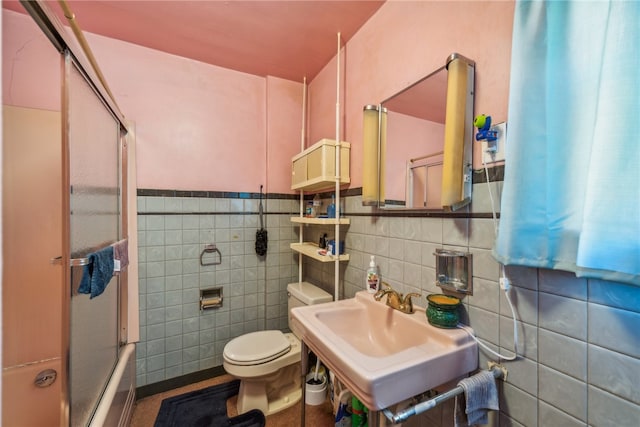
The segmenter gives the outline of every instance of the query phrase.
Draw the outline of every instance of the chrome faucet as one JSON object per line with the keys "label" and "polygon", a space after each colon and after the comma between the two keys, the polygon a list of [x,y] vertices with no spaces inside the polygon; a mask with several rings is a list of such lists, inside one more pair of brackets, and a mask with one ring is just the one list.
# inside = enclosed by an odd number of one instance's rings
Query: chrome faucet
{"label": "chrome faucet", "polygon": [[386,304],[394,309],[398,310],[404,313],[410,314],[414,313],[411,297],[414,296],[418,297],[421,295],[417,293],[410,293],[403,297],[403,294],[398,292],[394,290],[391,286],[384,282],[381,283],[387,288],[378,290],[374,295],[374,300],[379,301],[383,296],[387,295]]}

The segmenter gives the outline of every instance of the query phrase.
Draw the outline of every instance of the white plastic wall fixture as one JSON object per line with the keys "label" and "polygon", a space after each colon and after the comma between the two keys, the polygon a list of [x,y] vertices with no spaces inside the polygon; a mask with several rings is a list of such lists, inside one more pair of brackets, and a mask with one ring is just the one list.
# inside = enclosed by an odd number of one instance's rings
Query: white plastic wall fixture
{"label": "white plastic wall fixture", "polygon": [[505,122],[492,125],[491,130],[497,131],[497,140],[489,142],[485,140],[481,141],[482,148],[482,152],[484,163],[489,164],[505,160],[505,145],[507,137],[507,123]]}

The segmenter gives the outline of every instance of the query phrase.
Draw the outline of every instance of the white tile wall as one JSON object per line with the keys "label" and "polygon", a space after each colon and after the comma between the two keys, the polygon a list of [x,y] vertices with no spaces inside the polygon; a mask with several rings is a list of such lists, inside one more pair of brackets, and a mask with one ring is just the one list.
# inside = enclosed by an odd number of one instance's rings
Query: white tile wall
{"label": "white tile wall", "polygon": [[[140,196],[138,222],[139,229],[141,342],[138,347],[137,374],[137,385],[142,386],[222,364],[222,351],[226,343],[235,336],[269,327],[286,329],[286,286],[297,274],[288,246],[293,234],[288,218],[289,211],[282,215],[270,213],[269,220],[273,225],[266,224],[269,232],[269,249],[266,262],[254,253],[255,233],[258,226],[257,201],[253,200],[194,197],[168,197]],[[203,312],[199,310],[199,290],[216,286],[223,287],[224,305],[220,309]],[[222,264],[214,266],[200,266],[199,257],[204,245],[214,242],[222,253]],[[268,282],[269,286],[265,307],[265,287]],[[280,244],[280,234],[286,238],[286,244]],[[280,233],[279,223],[287,225]],[[281,248],[286,248],[286,253],[280,254]]]}
{"label": "white tile wall", "polygon": [[[289,242],[298,241],[298,226],[290,225],[289,216],[298,212],[298,200],[266,200],[269,251],[265,261],[255,256],[253,245],[258,222],[256,199],[139,197],[141,338],[137,359],[138,386],[151,383],[222,364],[221,352],[227,341],[240,334],[265,328],[286,329],[286,284],[298,279],[298,257],[289,250]],[[520,360],[504,363],[509,371],[507,382],[499,381],[501,412],[491,417],[491,426],[640,426],[640,306],[640,287],[597,280],[578,279],[571,273],[525,267],[506,267],[513,286],[510,293],[516,312]],[[383,279],[402,292],[420,292],[423,297],[414,302],[425,307],[428,294],[442,291],[435,285],[435,248],[448,247],[473,253],[474,295],[465,298],[463,318],[489,347],[510,356],[513,349],[513,325],[510,307],[498,284],[500,267],[493,258],[494,225],[492,218],[379,217],[361,204],[359,196],[346,197],[346,215],[351,214],[351,224],[340,229],[351,261],[341,264],[341,290],[347,299],[364,288],[364,276],[371,254],[375,255]],[[407,426],[451,426],[453,421],[452,400],[408,421]],[[333,294],[333,264],[325,265],[304,258],[305,277]],[[207,313],[198,311],[198,290],[210,286],[224,287],[225,307]],[[199,267],[198,256],[204,243],[217,243],[223,253],[223,265],[213,267]],[[486,184],[475,184],[472,213],[488,212]],[[304,235],[315,241],[325,232],[331,237],[334,227],[309,227]],[[481,368],[496,358],[482,350],[479,357]],[[495,200],[499,200],[502,183],[492,183]],[[189,215],[194,212],[211,213],[206,215]]]}

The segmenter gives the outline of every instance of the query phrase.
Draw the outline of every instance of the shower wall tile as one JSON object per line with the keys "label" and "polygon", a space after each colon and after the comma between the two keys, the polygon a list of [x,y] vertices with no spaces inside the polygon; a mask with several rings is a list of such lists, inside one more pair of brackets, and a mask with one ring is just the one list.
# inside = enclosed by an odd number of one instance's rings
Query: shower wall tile
{"label": "shower wall tile", "polygon": [[182,212],[182,200],[181,198],[173,197],[167,197],[164,201],[164,211],[167,212]]}
{"label": "shower wall tile", "polygon": [[633,357],[640,358],[640,322],[640,313],[618,309],[597,304],[589,304],[589,342]]}
{"label": "shower wall tile", "polygon": [[404,256],[403,258],[405,262],[413,264],[420,265],[422,260],[421,244],[420,242],[408,240],[404,242],[404,249],[403,247]]}
{"label": "shower wall tile", "polygon": [[[254,248],[254,240],[259,218],[254,214],[245,215],[244,208],[248,207],[257,212],[257,201],[200,197],[139,196],[139,255],[141,335],[143,351],[138,353],[139,365],[144,367],[144,373],[138,374],[138,385],[144,385],[214,366],[222,360],[221,351],[229,340],[242,333],[262,329],[266,326],[265,311],[255,308],[266,301],[260,296],[267,274],[277,279],[284,275],[290,283],[297,274],[289,247],[294,235],[290,229],[289,212],[285,215],[270,215],[278,223],[287,224],[289,229],[277,227],[269,229],[269,257],[272,267],[264,270],[265,260],[257,258]],[[200,312],[199,307],[199,289],[222,286],[224,306],[216,312],[226,314],[219,317],[215,311]],[[286,285],[274,288],[274,304],[268,313],[281,328],[283,317],[286,321]],[[223,255],[221,264],[213,266],[200,266],[200,254],[206,244],[215,243]],[[273,249],[282,246],[290,256],[284,257]],[[290,236],[285,242],[279,242],[281,236]],[[167,356],[160,364],[159,356]]]}
{"label": "shower wall tile", "polygon": [[189,213],[200,212],[200,206],[198,198],[182,198],[182,211],[185,212]]}
{"label": "shower wall tile", "polygon": [[571,376],[581,381],[586,381],[587,377],[587,346],[586,342],[582,341],[546,330],[540,329],[538,333],[539,337],[538,350],[539,348],[539,362],[544,365]]}
{"label": "shower wall tile", "polygon": [[[147,212],[146,207],[146,203],[147,197],[141,196],[137,196],[136,199],[136,204],[138,211],[138,213]],[[143,217],[138,216],[138,220],[139,222],[145,218]]]}
{"label": "shower wall tile", "polygon": [[443,221],[443,230],[442,234],[443,238],[443,244],[447,245],[465,247],[469,247],[469,219],[465,218],[445,218]]}
{"label": "shower wall tile", "polygon": [[[538,361],[539,340],[536,326],[518,321],[516,323],[518,343],[517,351],[519,355],[534,361]],[[514,352],[514,325],[512,317],[501,316],[499,325],[500,331],[500,347],[505,350],[506,355],[512,356]]]}
{"label": "shower wall tile", "polygon": [[640,384],[640,360],[593,345],[588,345],[588,368],[589,382],[593,385],[634,403],[640,404],[640,389],[637,384]]}
{"label": "shower wall tile", "polygon": [[640,419],[640,406],[629,401],[620,398],[596,387],[590,386],[588,390],[589,425],[598,426],[637,426]]}
{"label": "shower wall tile", "polygon": [[480,338],[494,344],[497,344],[499,340],[499,317],[497,313],[494,313],[473,307],[469,307],[468,311],[471,328],[472,327],[476,335]]}
{"label": "shower wall tile", "polygon": [[499,278],[499,265],[493,257],[490,250],[472,248],[467,249],[473,255],[473,276],[483,278],[489,280],[498,282]]}
{"label": "shower wall tile", "polygon": [[546,403],[542,399],[539,402],[539,425],[544,426],[552,426],[575,427],[586,427],[587,424],[569,415]]}
{"label": "shower wall tile", "polygon": [[498,284],[499,294],[499,299],[500,313],[505,316],[513,318],[513,315],[509,301],[517,308],[516,317],[521,321],[529,324],[538,325],[539,302],[538,304],[538,293],[525,288],[512,287],[509,292],[508,301],[505,292],[500,289]]}
{"label": "shower wall tile", "polygon": [[640,293],[637,286],[619,283],[616,283],[593,279],[588,282],[589,301],[593,303],[614,307],[638,313],[640,313]]}
{"label": "shower wall tile", "polygon": [[539,378],[538,364],[531,360],[526,358],[520,358],[516,360],[509,362],[509,371],[508,380],[509,384],[531,395],[535,396],[539,394],[538,385],[543,378]]}
{"label": "shower wall tile", "polygon": [[516,287],[529,289],[532,290],[537,291],[539,287],[538,284],[538,269],[529,267],[517,266],[506,266],[505,269],[506,274],[510,281],[511,285]]}
{"label": "shower wall tile", "polygon": [[495,227],[492,219],[473,219],[470,221],[469,234],[469,246],[474,248],[487,249],[492,249],[494,244],[496,233]]}
{"label": "shower wall tile", "polygon": [[494,312],[499,312],[500,300],[500,290],[497,282],[476,278],[473,282],[473,287],[474,291],[473,295],[468,298],[469,304],[475,307],[481,308],[488,311]]}
{"label": "shower wall tile", "polygon": [[548,270],[540,270],[539,275],[539,291],[559,295],[581,300],[587,300],[587,279],[577,278],[573,273]]}
{"label": "shower wall tile", "polygon": [[568,298],[540,292],[539,297],[539,326],[543,328],[581,340],[586,340],[587,334],[587,307],[585,302]]}
{"label": "shower wall tile", "polygon": [[420,223],[421,229],[420,234],[423,241],[436,244],[441,245],[443,241],[443,218],[421,218]]}
{"label": "shower wall tile", "polygon": [[166,198],[162,197],[146,197],[145,205],[145,212],[165,212],[164,202]]}
{"label": "shower wall tile", "polygon": [[[500,213],[500,199],[502,192],[502,181],[492,181],[488,186],[486,182],[478,184],[473,184],[473,190],[472,188],[473,198],[471,205],[471,212],[480,212],[484,213],[493,211],[492,210],[491,202],[493,197],[493,210]],[[492,194],[488,194],[490,190]]]}
{"label": "shower wall tile", "polygon": [[420,239],[421,222],[419,218],[414,218],[410,217],[405,219],[403,226],[404,230],[403,233],[405,239],[412,240]]}
{"label": "shower wall tile", "polygon": [[507,382],[502,382],[502,393],[500,397],[500,408],[508,408],[508,416],[523,426],[538,426],[538,399],[534,396],[523,391]]}
{"label": "shower wall tile", "polygon": [[539,385],[540,383],[539,398],[548,404],[561,409],[570,415],[582,421],[586,421],[587,417],[587,385],[583,382],[546,367],[540,365],[539,374]]}

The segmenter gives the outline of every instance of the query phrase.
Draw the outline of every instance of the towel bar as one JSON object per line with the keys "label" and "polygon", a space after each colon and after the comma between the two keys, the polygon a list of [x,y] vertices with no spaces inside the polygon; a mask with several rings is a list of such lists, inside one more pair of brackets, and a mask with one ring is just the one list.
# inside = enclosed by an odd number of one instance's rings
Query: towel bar
{"label": "towel bar", "polygon": [[[88,258],[73,258],[71,259],[70,260],[70,266],[73,267],[88,265],[90,262]],[[57,256],[59,257],[51,258],[50,263],[54,265],[58,265],[62,264],[62,256]]]}
{"label": "towel bar", "polygon": [[[205,266],[218,265],[222,263],[221,258],[222,260],[222,256],[221,253],[215,244],[207,244],[203,250],[200,255],[200,264],[201,266]],[[209,262],[205,263],[203,260],[203,257],[205,253],[217,253],[219,257],[217,261]]]}
{"label": "towel bar", "polygon": [[[387,408],[382,411],[389,421],[393,422],[395,424],[405,421],[410,417],[421,413],[431,409],[437,405],[458,395],[464,393],[464,389],[460,385],[454,388],[432,398],[418,403],[395,414]],[[489,369],[495,378],[506,377],[507,372],[506,369],[497,363],[493,362],[489,362]]]}
{"label": "towel bar", "polygon": [[[72,258],[70,260],[70,267],[77,267],[82,266],[89,265],[91,262],[88,257],[79,257],[72,254]],[[114,244],[115,242],[99,246],[98,249],[94,250],[93,249],[75,252],[80,253],[86,252],[87,254],[91,252],[96,252],[106,247]],[[62,263],[62,256],[58,256],[50,260],[50,263],[55,265]]]}
{"label": "towel bar", "polygon": [[82,257],[84,258],[74,258],[70,259],[70,266],[73,267],[89,265],[92,262],[88,259],[90,258]]}

